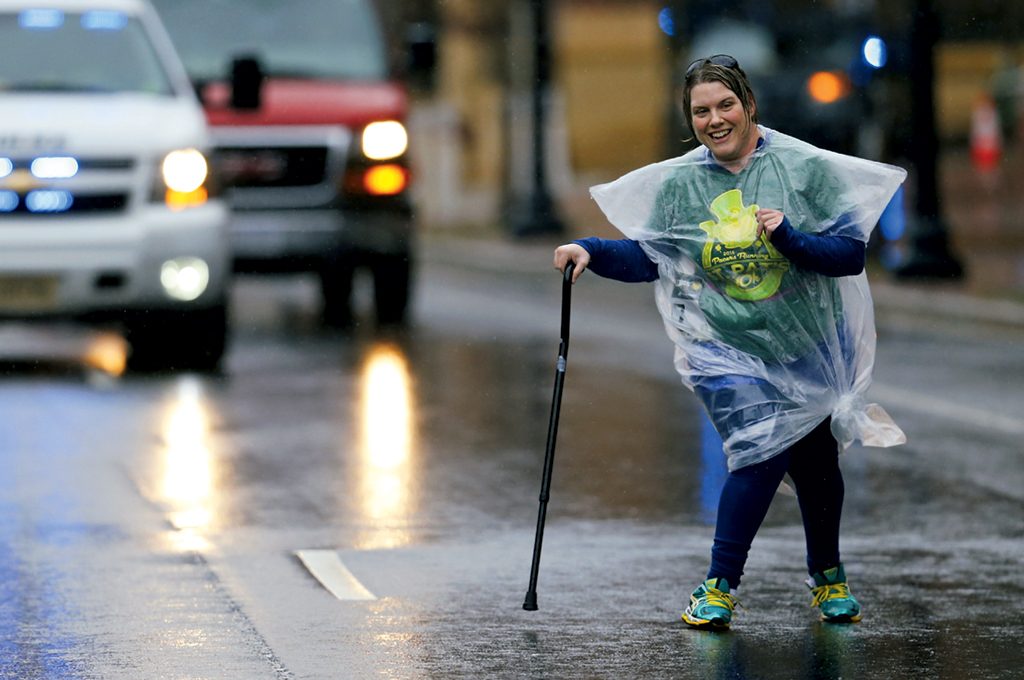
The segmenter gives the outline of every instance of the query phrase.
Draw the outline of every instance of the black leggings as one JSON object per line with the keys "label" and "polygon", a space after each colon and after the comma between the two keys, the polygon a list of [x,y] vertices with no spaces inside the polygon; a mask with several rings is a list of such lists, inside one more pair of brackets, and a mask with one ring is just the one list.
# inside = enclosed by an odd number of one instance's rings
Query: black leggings
{"label": "black leggings", "polygon": [[826,419],[811,432],[785,451],[763,462],[743,467],[729,473],[720,496],[716,529],[708,578],[724,577],[733,589],[739,585],[751,544],[766,514],[777,489],[787,471],[794,484],[805,529],[808,571],[812,574],[838,565],[840,561],[838,544],[841,513],[844,496],[844,484],[838,461],[838,445],[830,430],[830,419]]}

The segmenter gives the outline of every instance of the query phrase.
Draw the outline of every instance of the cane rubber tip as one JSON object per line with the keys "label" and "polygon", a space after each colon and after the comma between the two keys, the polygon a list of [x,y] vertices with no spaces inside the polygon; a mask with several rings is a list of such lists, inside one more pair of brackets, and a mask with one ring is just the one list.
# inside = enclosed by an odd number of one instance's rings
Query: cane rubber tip
{"label": "cane rubber tip", "polygon": [[537,598],[535,593],[528,593],[525,601],[523,605],[523,609],[527,611],[536,611],[538,608],[537,602]]}

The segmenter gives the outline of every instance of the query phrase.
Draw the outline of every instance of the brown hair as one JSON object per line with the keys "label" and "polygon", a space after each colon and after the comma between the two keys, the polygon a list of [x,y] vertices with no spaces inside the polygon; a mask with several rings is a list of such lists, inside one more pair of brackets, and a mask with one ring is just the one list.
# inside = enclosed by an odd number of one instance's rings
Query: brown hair
{"label": "brown hair", "polygon": [[737,62],[734,68],[717,64],[706,59],[694,63],[688,70],[685,80],[682,95],[682,113],[691,134],[694,135],[691,106],[691,92],[693,87],[699,84],[713,82],[720,82],[738,97],[750,122],[754,124],[758,123],[755,97],[749,79]]}

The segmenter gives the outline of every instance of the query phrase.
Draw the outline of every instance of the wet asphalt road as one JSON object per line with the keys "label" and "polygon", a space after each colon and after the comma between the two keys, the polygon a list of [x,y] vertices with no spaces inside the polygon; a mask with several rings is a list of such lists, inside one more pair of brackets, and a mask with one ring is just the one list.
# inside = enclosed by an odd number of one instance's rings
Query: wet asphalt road
{"label": "wet asphalt road", "polygon": [[[816,622],[803,581],[803,540],[795,499],[779,495],[754,545],[732,632],[721,634],[685,630],[678,618],[688,593],[706,570],[717,492],[726,471],[692,396],[679,385],[648,289],[587,278],[575,290],[572,342],[539,586],[540,611],[523,612],[558,338],[559,275],[547,269],[546,247],[529,245],[492,251],[473,244],[426,243],[413,325],[408,331],[379,334],[364,324],[350,334],[324,332],[317,327],[315,293],[307,280],[240,281],[235,293],[235,338],[225,375],[106,376],[74,358],[96,338],[51,331],[0,328],[0,348],[8,351],[0,388],[0,678],[626,678],[1018,678],[1023,671],[1024,445],[1021,335],[1010,331],[886,319],[881,325],[874,396],[907,431],[910,443],[895,450],[854,449],[842,459],[848,487],[842,548],[852,586],[866,608],[862,624],[835,627]],[[319,580],[302,560],[327,558]]]}

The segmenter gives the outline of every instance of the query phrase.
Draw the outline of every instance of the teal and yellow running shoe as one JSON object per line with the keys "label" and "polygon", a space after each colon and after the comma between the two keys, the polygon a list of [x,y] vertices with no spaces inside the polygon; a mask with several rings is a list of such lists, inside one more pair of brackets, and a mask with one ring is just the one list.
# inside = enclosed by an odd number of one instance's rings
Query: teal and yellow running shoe
{"label": "teal and yellow running shoe", "polygon": [[847,623],[861,621],[861,607],[850,591],[846,578],[844,568],[841,564],[835,567],[813,574],[806,582],[812,593],[812,607],[819,607],[822,621],[834,623]]}
{"label": "teal and yellow running shoe", "polygon": [[731,621],[733,610],[739,603],[735,596],[730,594],[728,582],[723,578],[712,578],[704,581],[693,591],[690,597],[690,603],[682,615],[682,620],[689,625],[697,628],[720,629],[728,629]]}

